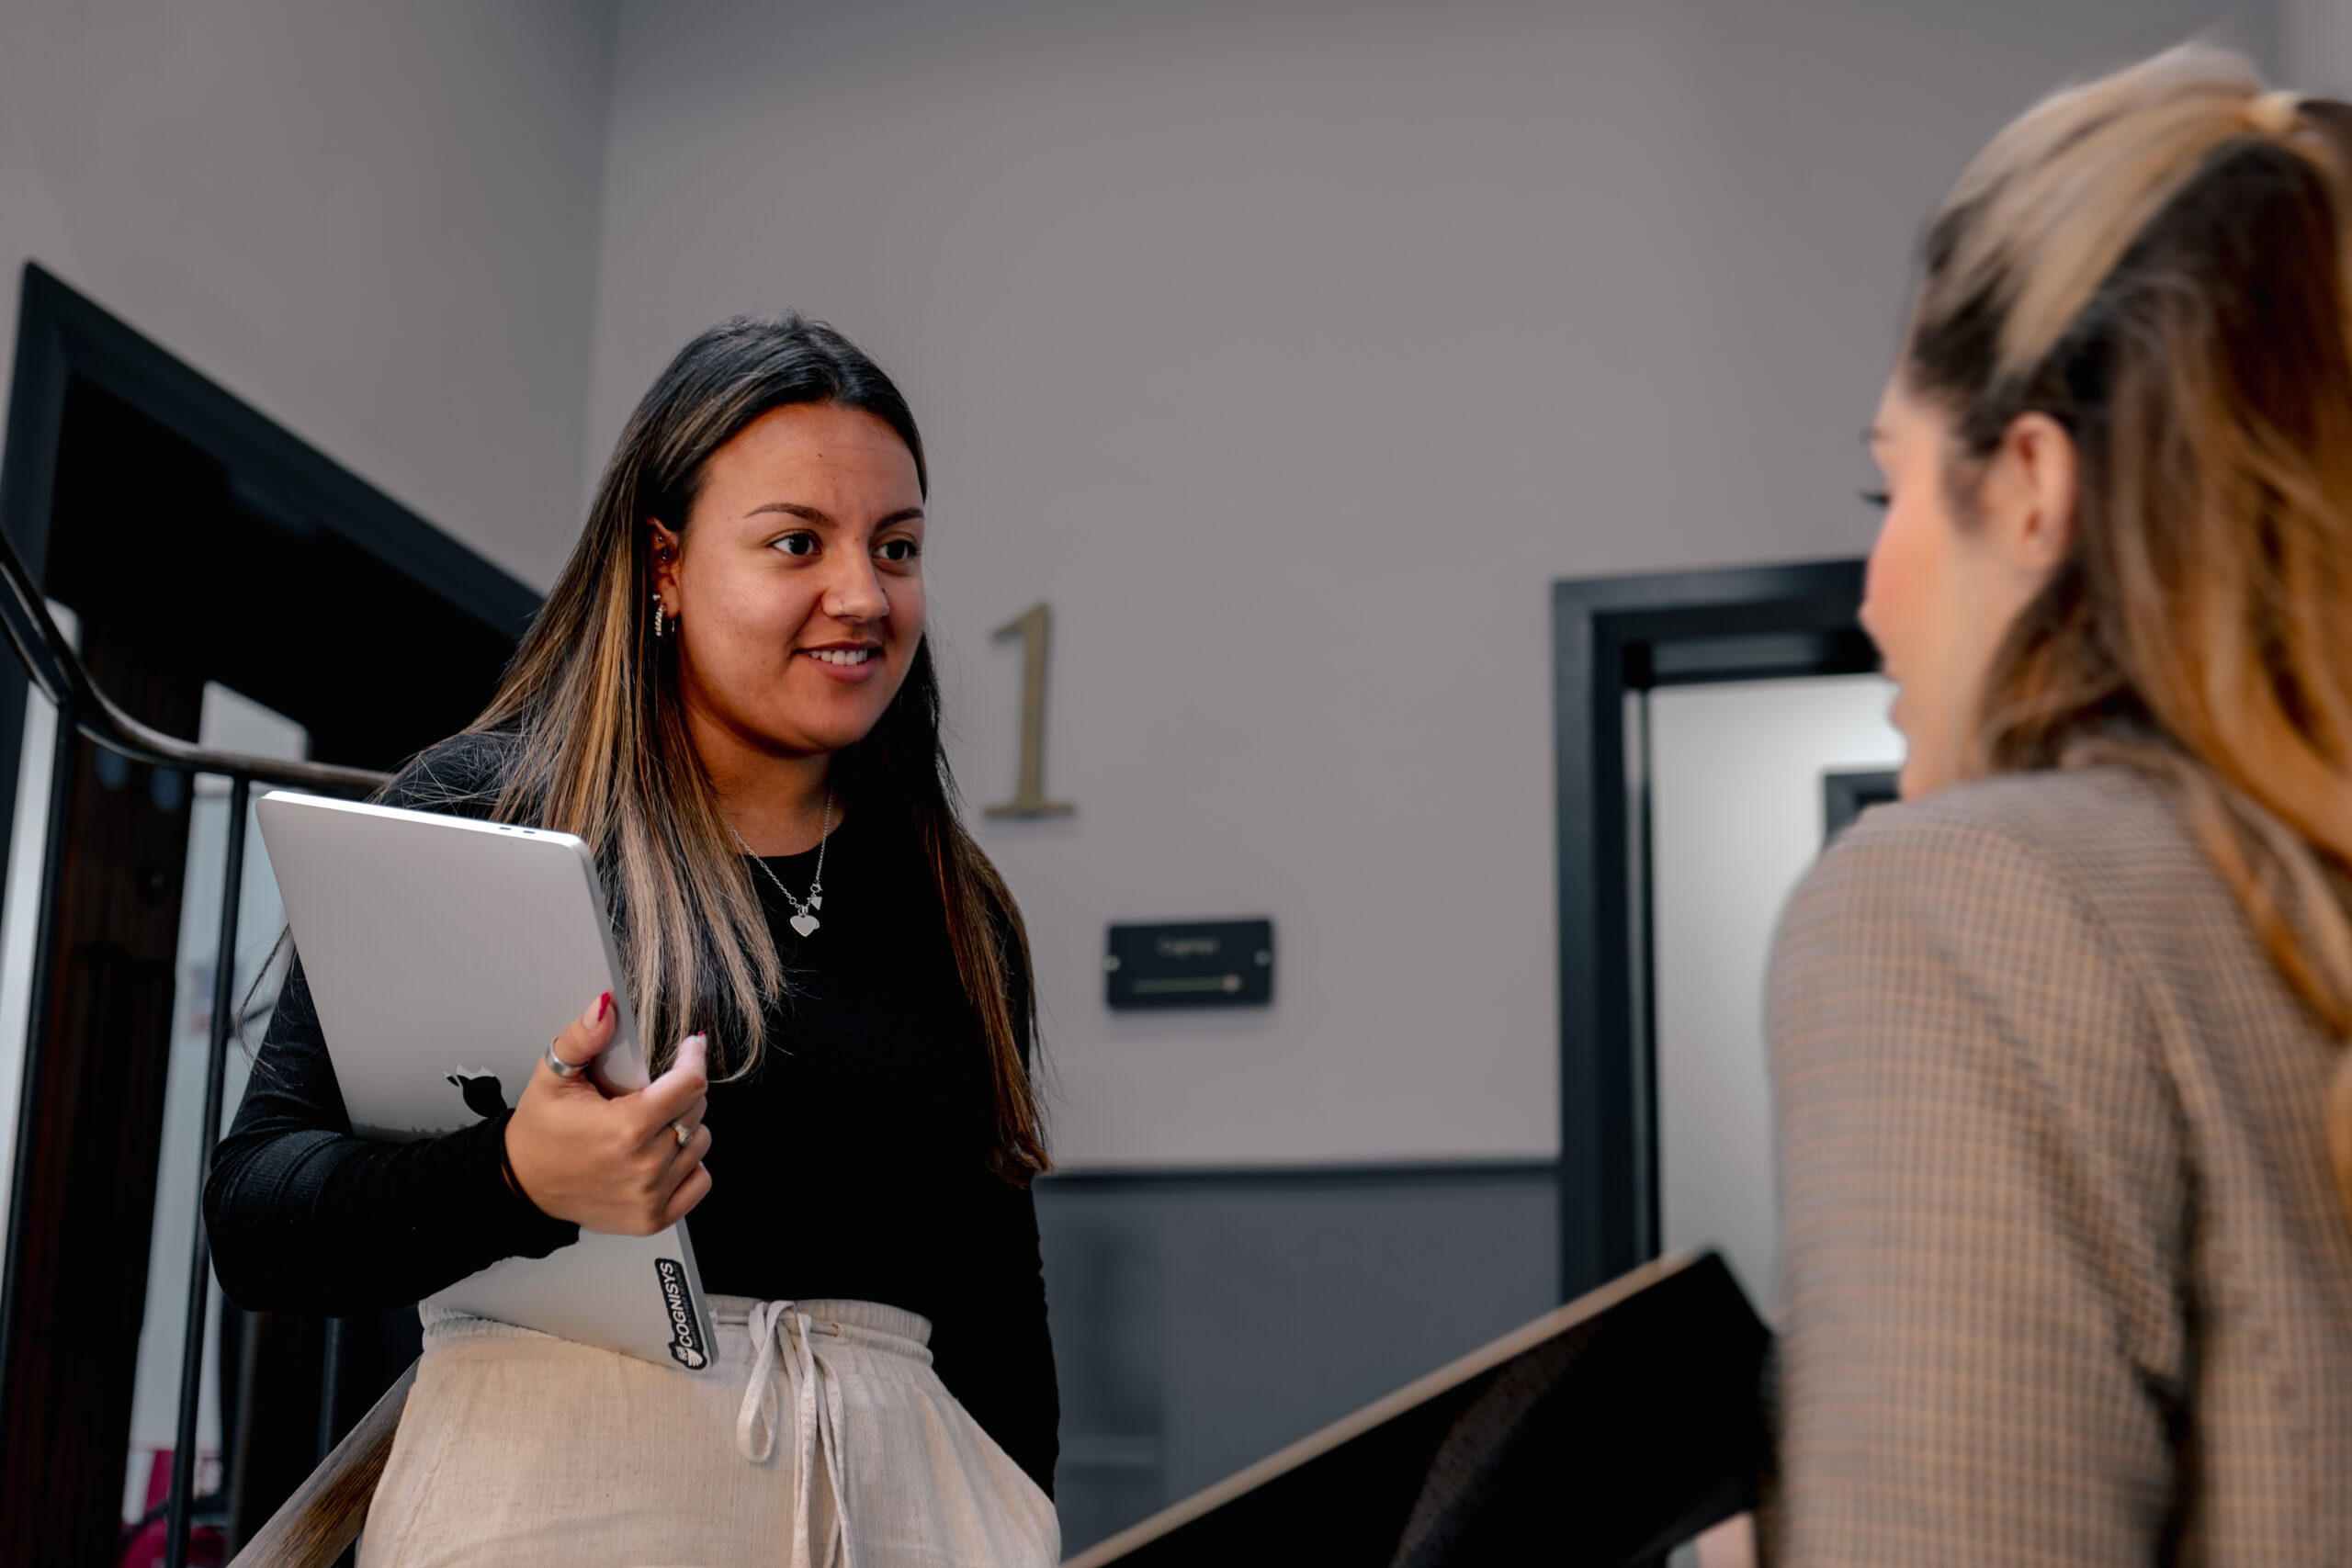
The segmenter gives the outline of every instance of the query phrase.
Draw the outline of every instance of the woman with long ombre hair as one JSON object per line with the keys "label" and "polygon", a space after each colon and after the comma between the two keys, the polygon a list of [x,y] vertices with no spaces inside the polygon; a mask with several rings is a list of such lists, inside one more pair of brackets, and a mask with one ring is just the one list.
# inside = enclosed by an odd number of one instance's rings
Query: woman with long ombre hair
{"label": "woman with long ombre hair", "polygon": [[[688,1214],[715,1323],[715,1367],[691,1374],[447,1310],[425,1310],[424,1355],[359,1550],[363,1564],[1040,1564],[1059,1556],[1051,1492],[1057,1407],[1029,1179],[1047,1167],[1031,1064],[1032,1008],[1025,935],[1012,896],[958,818],[924,623],[925,457],[909,405],[876,363],[830,328],[792,318],[727,322],[687,344],[638,407],[602,479],[580,540],[489,708],[469,730],[418,757],[385,792],[387,802],[576,833],[595,852],[656,1080],[639,1093],[608,1098],[582,1069],[612,1040],[610,998],[586,998],[514,1107],[459,1133],[401,1146],[355,1138],[297,961],[207,1190],[207,1218],[223,1288],[243,1306],[354,1316],[398,1309],[507,1257],[545,1257],[588,1229],[648,1235]],[[466,1019],[433,1018],[462,1056]]]}
{"label": "woman with long ombre hair", "polygon": [[1770,989],[1784,1202],[1780,1471],[1768,1539],[1786,1564],[2352,1562],[2352,107],[2267,91],[2240,60],[2192,48],[2057,96],[2008,127],[1971,164],[1932,223],[1905,346],[1870,437],[1886,484],[1862,616],[1900,690],[1894,717],[1910,743],[1899,805],[1870,814],[1826,853],[1784,917]]}

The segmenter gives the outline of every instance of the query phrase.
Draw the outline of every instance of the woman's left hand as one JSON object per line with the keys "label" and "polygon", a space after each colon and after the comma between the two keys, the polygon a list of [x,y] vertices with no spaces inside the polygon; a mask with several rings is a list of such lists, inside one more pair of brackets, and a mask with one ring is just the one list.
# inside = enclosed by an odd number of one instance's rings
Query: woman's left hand
{"label": "woman's left hand", "polygon": [[[543,1061],[534,1072],[504,1132],[509,1164],[526,1197],[543,1213],[600,1233],[647,1235],[673,1225],[707,1196],[712,1180],[702,1162],[712,1142],[704,1122],[707,1091],[706,1038],[697,1032],[680,1043],[673,1066],[641,1090],[609,1096],[587,1071],[560,1076]],[[607,994],[558,1035],[551,1047],[560,1060],[583,1068],[611,1043],[616,1020]]]}

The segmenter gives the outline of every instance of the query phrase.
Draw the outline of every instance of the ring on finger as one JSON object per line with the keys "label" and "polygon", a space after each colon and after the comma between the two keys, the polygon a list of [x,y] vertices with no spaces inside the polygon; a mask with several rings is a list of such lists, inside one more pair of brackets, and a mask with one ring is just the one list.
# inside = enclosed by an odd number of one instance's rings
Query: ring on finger
{"label": "ring on finger", "polygon": [[546,1065],[560,1077],[570,1079],[584,1070],[584,1064],[572,1064],[565,1061],[556,1053],[555,1043],[551,1040],[545,1055]]}
{"label": "ring on finger", "polygon": [[671,1122],[671,1129],[674,1134],[678,1147],[684,1148],[689,1141],[691,1134],[681,1120]]}

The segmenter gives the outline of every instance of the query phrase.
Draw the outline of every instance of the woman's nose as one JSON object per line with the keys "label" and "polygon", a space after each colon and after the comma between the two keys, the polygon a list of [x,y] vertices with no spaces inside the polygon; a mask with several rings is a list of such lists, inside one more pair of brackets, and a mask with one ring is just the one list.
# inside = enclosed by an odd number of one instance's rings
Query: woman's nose
{"label": "woman's nose", "polygon": [[878,575],[870,561],[862,557],[842,564],[829,584],[820,607],[831,618],[852,622],[865,622],[882,619],[888,612],[888,596]]}

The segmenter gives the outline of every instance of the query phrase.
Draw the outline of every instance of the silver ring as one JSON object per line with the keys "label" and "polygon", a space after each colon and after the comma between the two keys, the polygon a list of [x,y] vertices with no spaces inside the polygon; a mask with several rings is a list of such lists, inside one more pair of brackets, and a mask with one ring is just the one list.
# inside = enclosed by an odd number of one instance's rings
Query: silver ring
{"label": "silver ring", "polygon": [[546,1065],[560,1077],[569,1079],[585,1070],[584,1066],[567,1063],[557,1055],[552,1040],[545,1055]]}
{"label": "silver ring", "polygon": [[675,1135],[678,1146],[682,1149],[689,1143],[690,1134],[680,1120],[670,1124]]}

